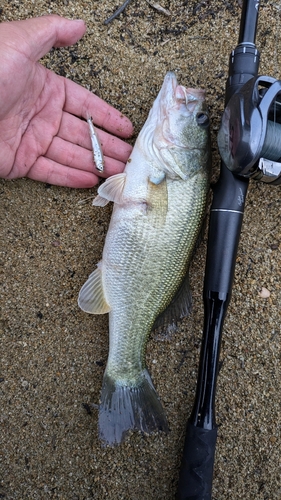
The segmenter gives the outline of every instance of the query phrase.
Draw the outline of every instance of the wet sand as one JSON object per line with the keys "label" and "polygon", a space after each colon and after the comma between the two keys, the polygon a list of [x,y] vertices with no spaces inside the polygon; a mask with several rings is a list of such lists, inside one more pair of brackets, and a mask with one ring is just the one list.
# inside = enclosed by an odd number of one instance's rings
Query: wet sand
{"label": "wet sand", "polygon": [[[91,317],[78,310],[77,299],[79,289],[100,258],[112,208],[93,208],[90,200],[80,205],[81,200],[95,195],[96,189],[72,190],[21,179],[14,181],[1,181],[1,246],[2,294],[0,387],[1,393],[0,498],[7,500],[55,499],[68,500],[108,499],[113,500],[172,500],[175,496],[186,421],[191,411],[195,388],[203,320],[202,288],[207,237],[203,239],[192,264],[191,277],[194,305],[192,315],[181,323],[179,330],[171,339],[160,340],[152,335],[147,348],[147,363],[169,419],[170,434],[147,437],[136,433],[118,448],[102,448],[97,435],[97,410],[89,406],[98,402],[108,348],[107,316]],[[225,322],[221,353],[222,366],[220,371],[217,394],[217,419],[219,427],[213,488],[213,500],[277,500],[281,498],[280,427],[280,335],[281,273],[280,188],[251,182],[238,254],[232,299]],[[3,0],[0,9],[0,21],[19,19],[53,13],[86,20],[88,28],[85,37],[73,47],[53,50],[41,61],[49,68],[85,86],[116,107],[133,121],[137,135],[168,70],[175,70],[180,84],[205,87],[212,120],[213,180],[217,177],[219,166],[216,137],[224,101],[224,90],[230,52],[237,44],[241,9],[237,2],[212,1],[199,3],[162,0],[160,5],[170,9],[172,16],[168,17],[156,11],[144,0],[132,3],[120,17],[106,27],[102,22],[117,8],[118,2],[88,0],[45,2]],[[260,73],[280,78],[280,14],[276,5],[261,5],[257,44],[261,52]],[[267,300],[258,295],[263,286],[271,292]]]}

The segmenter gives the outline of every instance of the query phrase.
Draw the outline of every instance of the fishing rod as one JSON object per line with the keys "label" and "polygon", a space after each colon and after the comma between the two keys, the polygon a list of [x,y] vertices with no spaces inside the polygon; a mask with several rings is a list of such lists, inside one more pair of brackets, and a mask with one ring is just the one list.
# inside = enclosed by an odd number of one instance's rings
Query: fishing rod
{"label": "fishing rod", "polygon": [[269,184],[277,185],[281,183],[281,82],[267,76],[258,77],[258,72],[260,56],[255,44],[259,6],[259,0],[243,0],[238,44],[231,54],[229,62],[229,74],[226,86],[225,108],[218,136],[218,144],[222,160],[219,180],[214,187],[210,218],[203,294],[204,308],[204,322],[196,392],[193,408],[187,425],[176,500],[211,500],[213,472],[217,432],[217,426],[215,416],[215,397],[223,323],[230,300],[237,252],[242,223],[249,178],[263,181]]}

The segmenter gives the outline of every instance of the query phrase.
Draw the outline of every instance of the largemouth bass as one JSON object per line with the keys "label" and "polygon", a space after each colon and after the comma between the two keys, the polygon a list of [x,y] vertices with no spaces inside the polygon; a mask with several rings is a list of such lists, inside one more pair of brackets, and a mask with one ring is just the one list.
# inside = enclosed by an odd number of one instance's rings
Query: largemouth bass
{"label": "largemouth bass", "polygon": [[78,302],[83,311],[94,314],[109,313],[109,354],[103,380],[99,413],[99,433],[101,440],[110,445],[120,443],[130,429],[137,429],[149,434],[158,430],[168,431],[167,419],[145,364],[145,348],[148,337],[157,319],[166,311],[167,324],[173,323],[180,317],[187,315],[190,309],[190,294],[187,276],[190,262],[204,216],[209,182],[210,160],[209,133],[209,117],[205,107],[203,90],[186,88],[177,84],[175,73],[169,72],[166,76],[160,92],[138,137],[131,155],[123,173],[108,178],[99,188],[93,205],[104,206],[111,200],[115,203],[105,242],[102,259],[80,291]]}

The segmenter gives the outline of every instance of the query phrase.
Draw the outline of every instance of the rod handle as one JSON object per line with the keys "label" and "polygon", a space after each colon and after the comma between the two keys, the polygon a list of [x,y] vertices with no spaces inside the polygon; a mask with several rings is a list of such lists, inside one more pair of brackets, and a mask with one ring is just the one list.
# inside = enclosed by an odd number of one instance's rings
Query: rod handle
{"label": "rod handle", "polygon": [[194,426],[189,420],[187,425],[185,441],[179,479],[178,489],[176,499],[179,500],[211,500],[212,485],[214,461],[217,433],[217,426],[213,429],[209,430]]}

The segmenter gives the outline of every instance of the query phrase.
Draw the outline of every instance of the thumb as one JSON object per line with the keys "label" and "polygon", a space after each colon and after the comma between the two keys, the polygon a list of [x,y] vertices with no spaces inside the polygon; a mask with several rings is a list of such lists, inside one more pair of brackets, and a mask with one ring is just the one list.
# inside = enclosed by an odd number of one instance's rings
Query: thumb
{"label": "thumb", "polygon": [[37,61],[42,57],[49,52],[52,47],[60,47],[75,44],[84,34],[86,30],[86,26],[84,20],[72,20],[61,17],[57,15],[51,15],[19,21],[14,21],[7,23],[2,23],[1,28],[6,28],[6,39],[9,35],[9,46],[14,45],[14,49],[20,47],[22,51],[30,60]]}

